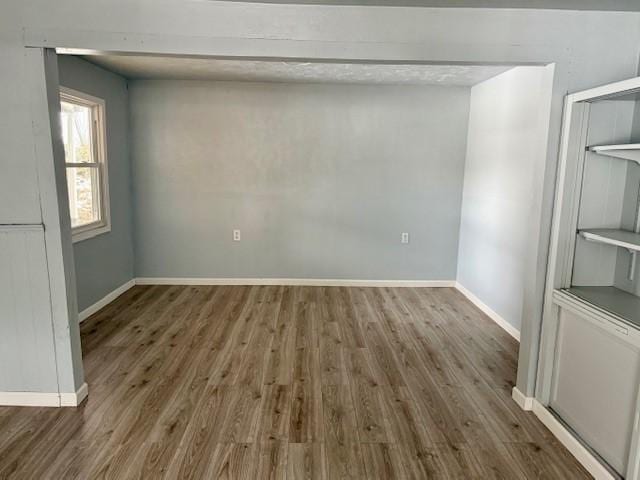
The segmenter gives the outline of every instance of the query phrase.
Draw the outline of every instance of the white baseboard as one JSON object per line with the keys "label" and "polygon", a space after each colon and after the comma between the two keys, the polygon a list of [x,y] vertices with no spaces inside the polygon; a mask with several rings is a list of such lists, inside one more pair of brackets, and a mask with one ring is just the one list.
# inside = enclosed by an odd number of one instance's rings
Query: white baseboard
{"label": "white baseboard", "polygon": [[77,406],[81,404],[85,399],[88,395],[88,386],[86,382],[74,393],[60,393],[60,406],[64,407],[69,406]]}
{"label": "white baseboard", "polygon": [[79,320],[81,322],[96,312],[110,303],[114,300],[119,296],[131,288],[136,284],[136,279],[132,279],[127,282],[114,290],[95,303],[85,309],[78,314]]}
{"label": "white baseboard", "polygon": [[533,402],[533,412],[536,416],[570,452],[587,471],[593,476],[595,480],[615,480],[616,477],[599,462],[595,456],[576,439],[570,431],[566,429],[546,407],[534,399]]}
{"label": "white baseboard", "polygon": [[508,322],[462,285],[456,281],[456,288],[482,311],[510,335],[520,343],[520,331]]}
{"label": "white baseboard", "polygon": [[58,393],[40,392],[0,392],[0,406],[22,406],[45,407],[60,407],[60,397]]}
{"label": "white baseboard", "polygon": [[535,399],[532,397],[528,397],[523,394],[517,387],[513,387],[512,392],[512,399],[519,405],[522,410],[529,411],[533,410],[533,403]]}
{"label": "white baseboard", "polygon": [[68,393],[46,392],[0,392],[0,406],[21,406],[44,407],[56,407],[77,406],[81,404],[88,394],[88,385],[85,382],[76,392]]}
{"label": "white baseboard", "polygon": [[136,284],[142,285],[263,285],[308,286],[335,286],[360,287],[455,287],[456,282],[452,280],[365,280],[343,279],[321,279],[299,278],[214,278],[170,277],[136,277]]}

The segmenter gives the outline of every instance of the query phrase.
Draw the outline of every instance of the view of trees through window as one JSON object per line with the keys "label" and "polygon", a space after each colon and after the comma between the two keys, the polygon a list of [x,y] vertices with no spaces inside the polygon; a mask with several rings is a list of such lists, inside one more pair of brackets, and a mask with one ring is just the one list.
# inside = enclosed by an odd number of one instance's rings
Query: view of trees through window
{"label": "view of trees through window", "polygon": [[61,101],[61,117],[62,133],[65,153],[67,180],[71,221],[72,227],[78,227],[100,221],[99,194],[99,165],[94,157],[93,142],[93,128],[92,109],[87,106]]}

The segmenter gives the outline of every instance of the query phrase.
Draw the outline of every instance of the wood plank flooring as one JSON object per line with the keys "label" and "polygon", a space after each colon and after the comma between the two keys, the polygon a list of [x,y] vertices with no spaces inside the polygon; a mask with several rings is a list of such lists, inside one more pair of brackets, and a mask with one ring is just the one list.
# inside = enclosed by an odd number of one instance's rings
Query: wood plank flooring
{"label": "wood plank flooring", "polygon": [[221,478],[238,479],[330,479],[355,478],[384,479],[576,479],[591,478],[531,413],[521,411],[510,397],[516,374],[517,343],[454,289],[239,286],[136,286],[81,324],[85,372],[91,395],[80,408],[0,408],[0,478],[26,479],[157,479]]}

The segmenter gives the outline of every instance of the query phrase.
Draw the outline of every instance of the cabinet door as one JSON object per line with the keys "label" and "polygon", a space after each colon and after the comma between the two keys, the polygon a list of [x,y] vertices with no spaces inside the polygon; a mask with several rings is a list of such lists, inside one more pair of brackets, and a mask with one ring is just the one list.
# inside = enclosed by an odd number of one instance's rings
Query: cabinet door
{"label": "cabinet door", "polygon": [[605,325],[601,326],[561,307],[560,312],[554,372],[549,406],[592,448],[618,472],[624,475],[627,466],[638,399],[638,387],[640,379],[640,348],[625,340],[623,335],[618,336],[608,330]]}

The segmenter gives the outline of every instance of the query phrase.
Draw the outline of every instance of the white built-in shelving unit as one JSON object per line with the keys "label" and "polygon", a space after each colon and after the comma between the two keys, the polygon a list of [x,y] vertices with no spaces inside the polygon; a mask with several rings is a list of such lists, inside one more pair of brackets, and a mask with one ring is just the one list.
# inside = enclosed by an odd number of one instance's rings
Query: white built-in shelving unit
{"label": "white built-in shelving unit", "polygon": [[[614,285],[572,285],[565,291],[635,326],[640,328],[640,296]],[[587,228],[578,230],[579,236],[588,241],[598,243],[616,248],[623,248],[629,252],[628,283],[632,284],[640,272],[636,272],[637,255],[640,250],[640,189],[638,189],[634,199],[632,195],[626,200],[633,202],[632,208],[635,207],[633,226],[634,230],[627,230],[619,228]],[[588,151],[599,155],[603,155],[617,160],[634,162],[638,164],[628,168],[640,168],[640,143],[629,143],[627,144],[599,145],[588,147]]]}
{"label": "white built-in shelving unit", "polygon": [[565,107],[562,145],[546,295],[536,398],[554,416],[593,454],[590,471],[597,478],[617,478],[640,480],[640,260],[640,143],[633,143],[640,138],[640,77],[569,95]]}

